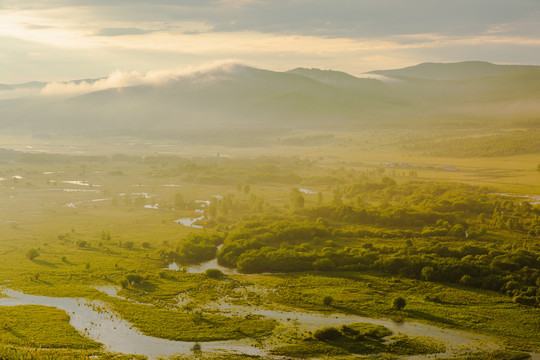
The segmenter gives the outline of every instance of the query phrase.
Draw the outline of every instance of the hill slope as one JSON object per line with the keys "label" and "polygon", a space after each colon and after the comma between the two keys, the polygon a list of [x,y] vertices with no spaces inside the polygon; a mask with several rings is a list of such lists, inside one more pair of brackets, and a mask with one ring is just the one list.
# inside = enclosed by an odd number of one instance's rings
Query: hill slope
{"label": "hill slope", "polygon": [[202,72],[176,78],[164,83],[115,88],[59,99],[41,97],[5,100],[0,101],[0,126],[4,131],[55,132],[66,132],[82,134],[138,131],[201,130],[213,129],[250,128],[331,129],[335,128],[356,129],[379,127],[397,127],[402,128],[454,126],[461,124],[492,127],[513,120],[538,118],[540,114],[540,66],[506,66],[475,62],[453,64],[422,64],[411,68],[373,72],[394,77],[397,81],[383,82],[379,80],[360,78],[338,71],[299,68],[286,72],[269,71],[239,65]]}
{"label": "hill slope", "polygon": [[396,77],[402,77],[437,80],[458,80],[471,79],[505,74],[535,70],[540,70],[540,66],[516,65],[498,65],[487,62],[475,61],[466,61],[468,62],[448,63],[424,63],[417,65],[400,69],[388,70],[377,70],[368,73]]}

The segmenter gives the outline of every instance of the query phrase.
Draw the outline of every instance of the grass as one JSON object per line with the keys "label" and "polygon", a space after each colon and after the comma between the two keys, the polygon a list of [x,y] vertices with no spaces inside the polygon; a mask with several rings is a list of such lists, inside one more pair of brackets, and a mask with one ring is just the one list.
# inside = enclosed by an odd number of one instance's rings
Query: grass
{"label": "grass", "polygon": [[504,350],[493,350],[495,351],[473,352],[468,353],[470,354],[462,355],[450,358],[440,358],[443,360],[525,360],[530,359],[529,354],[519,352]]}
{"label": "grass", "polygon": [[[180,180],[174,166],[165,164],[89,162],[65,163],[0,163],[0,193],[3,205],[0,209],[0,285],[33,294],[94,299],[103,301],[145,334],[176,340],[197,341],[246,338],[271,339],[282,330],[273,320],[253,317],[228,317],[214,313],[211,305],[224,300],[240,305],[259,305],[266,308],[297,309],[329,314],[336,312],[379,318],[392,318],[417,321],[494,336],[510,348],[539,351],[540,310],[513,304],[510,298],[498,293],[451,285],[396,278],[379,274],[350,272],[228,276],[218,279],[209,279],[203,274],[188,274],[163,270],[166,264],[160,259],[159,250],[174,250],[188,232],[206,232],[173,223],[174,218],[197,216],[193,210],[174,209],[174,195],[181,192],[186,200],[206,200],[215,195],[234,193],[239,201],[248,201],[249,195],[237,191],[236,185],[200,184]],[[453,159],[445,157],[414,156],[401,150],[403,131],[360,133],[335,131],[335,140],[323,146],[235,148],[211,147],[195,148],[176,143],[170,148],[171,152],[218,153],[239,156],[289,156],[292,152],[311,161],[294,169],[307,183],[299,186],[322,192],[325,204],[332,200],[333,185],[313,180],[328,176],[345,179],[349,176],[391,176],[398,182],[413,180],[441,180],[493,186],[502,192],[540,194],[537,154],[506,157]],[[36,351],[38,345],[76,349],[96,349],[99,345],[77,333],[69,324],[66,314],[55,309],[40,307],[0,308],[0,342],[22,348],[8,347],[0,348],[0,358],[85,358],[94,352],[67,350]],[[266,213],[287,212],[291,185],[261,183],[251,184],[251,192],[264,198]],[[313,352],[311,356],[323,356],[328,353],[346,356],[348,349],[344,344],[312,342],[299,342],[274,348],[276,352],[299,354]],[[120,295],[145,305],[109,297],[94,289],[94,285],[115,285],[129,273],[142,274],[146,282],[120,291]],[[149,151],[145,146],[119,147],[109,144],[83,143],[74,146],[108,155],[118,151],[140,154]],[[125,196],[143,192],[151,194],[148,204],[160,203],[159,209],[147,209],[133,200],[125,201]],[[395,296],[403,296],[408,303],[403,311],[392,311],[390,301]],[[410,169],[386,167],[386,162],[407,163],[417,171],[416,176],[409,176]],[[85,180],[97,186],[88,187],[62,183],[66,180]],[[29,248],[37,248],[40,255],[31,262],[25,255]],[[306,206],[316,205],[317,194],[305,194]],[[223,223],[229,226],[242,218],[231,213]],[[409,338],[398,340],[406,347],[421,347]],[[187,299],[187,309],[178,305],[179,294]],[[329,307],[323,304],[324,296],[331,296],[335,301]],[[394,239],[369,239],[391,246]],[[442,171],[442,165],[456,166],[457,171]],[[439,297],[442,302],[427,301],[426,295]],[[203,163],[215,160],[209,156],[194,160]],[[122,245],[130,240],[136,245],[132,250]],[[101,238],[103,230],[111,234],[111,240]],[[25,179],[12,181],[13,175],[20,175]],[[120,169],[124,175],[108,175]],[[64,205],[72,202],[77,204],[75,209]],[[77,245],[84,241],[89,245],[83,248]],[[142,248],[142,242],[149,242],[149,248]],[[54,149],[63,151],[57,142]],[[385,171],[377,175],[378,168]]]}
{"label": "grass", "polygon": [[413,355],[441,353],[446,350],[445,345],[440,341],[426,337],[411,337],[403,335],[393,336],[391,331],[385,327],[362,323],[358,323],[338,328],[329,327],[315,331],[312,336],[305,337],[301,340],[293,341],[289,344],[276,346],[269,352],[274,355],[307,358],[326,356],[331,356],[359,354],[365,355],[386,353],[398,355]]}
{"label": "grass", "polygon": [[144,334],[165,339],[183,341],[207,341],[228,340],[246,338],[258,338],[270,335],[276,325],[274,321],[258,317],[230,317],[196,311],[190,313],[159,308],[152,306],[136,304],[112,300],[114,310],[124,319],[133,324]]}
{"label": "grass", "polygon": [[[511,299],[499,293],[457,286],[451,286],[409,279],[402,279],[373,273],[369,274],[363,273],[344,272],[326,275],[321,273],[303,274],[289,274],[251,277],[251,281],[268,288],[276,288],[277,292],[272,292],[262,301],[268,305],[279,304],[283,306],[325,313],[341,312],[370,317],[396,318],[430,323],[439,326],[466,330],[501,337],[505,343],[515,349],[540,348],[540,340],[536,337],[540,324],[540,311],[512,303]],[[403,296],[407,301],[407,307],[401,311],[391,309],[391,299],[396,296]],[[436,303],[426,300],[426,295],[439,296],[445,303]],[[328,294],[335,299],[331,307],[324,306],[323,299]],[[506,318],[511,318],[513,322],[501,321]]]}
{"label": "grass", "polygon": [[129,355],[115,354],[102,351],[88,350],[58,349],[36,348],[15,347],[8,345],[0,345],[0,359],[13,360],[86,360],[90,358],[98,358],[104,360],[141,360],[146,359],[146,357],[134,355]]}
{"label": "grass", "polygon": [[0,343],[39,348],[61,348],[84,349],[97,349],[101,347],[101,344],[88,339],[75,330],[69,323],[69,317],[64,311],[49,307],[33,305],[28,306],[0,307]]}

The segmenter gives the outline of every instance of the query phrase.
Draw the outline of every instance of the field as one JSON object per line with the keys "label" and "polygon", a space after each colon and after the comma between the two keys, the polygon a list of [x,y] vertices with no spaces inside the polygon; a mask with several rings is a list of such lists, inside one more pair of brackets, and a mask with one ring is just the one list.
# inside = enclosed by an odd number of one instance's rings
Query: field
{"label": "field", "polygon": [[[482,131],[467,133],[471,150],[450,156],[441,156],[463,132],[374,130],[359,132],[314,132],[261,137],[258,145],[235,147],[203,141],[193,143],[125,138],[68,140],[61,138],[0,137],[4,150],[0,154],[0,282],[4,292],[0,299],[0,357],[24,359],[81,358],[121,358],[130,354],[143,358],[264,358],[277,355],[302,358],[367,358],[388,359],[440,353],[451,359],[523,359],[540,354],[540,177],[538,152],[488,153],[477,150]],[[108,332],[125,325],[125,344],[112,344],[99,337],[107,322]],[[195,265],[216,259],[218,271],[197,270]],[[501,132],[487,135],[519,142],[523,137]],[[75,306],[96,317],[79,319]],[[155,347],[147,353],[141,346],[147,342]],[[398,297],[406,301],[404,308],[394,304]],[[447,339],[434,329],[447,329]],[[466,150],[467,140],[458,144]]]}

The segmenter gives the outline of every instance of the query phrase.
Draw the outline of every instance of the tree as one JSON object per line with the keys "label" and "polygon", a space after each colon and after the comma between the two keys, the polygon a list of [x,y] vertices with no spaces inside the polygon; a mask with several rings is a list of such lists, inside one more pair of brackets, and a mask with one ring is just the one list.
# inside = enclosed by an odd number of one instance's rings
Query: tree
{"label": "tree", "polygon": [[422,277],[423,277],[425,281],[429,281],[431,278],[434,272],[435,272],[433,267],[429,266],[425,266],[427,267],[423,267],[421,271]]}
{"label": "tree", "polygon": [[195,355],[200,356],[202,352],[202,348],[200,344],[197,341],[191,348],[191,350]]}
{"label": "tree", "polygon": [[325,328],[317,330],[313,333],[313,338],[320,341],[333,340],[339,339],[342,335],[340,331],[337,328],[333,327],[325,327]]}
{"label": "tree", "polygon": [[142,283],[143,279],[143,278],[141,275],[137,274],[129,274],[126,276],[126,280],[131,284],[138,284]]}
{"label": "tree", "polygon": [[323,303],[325,306],[329,306],[333,303],[334,299],[330,296],[325,296],[323,299]]}
{"label": "tree", "polygon": [[400,297],[397,297],[393,299],[392,303],[392,307],[397,310],[402,310],[406,305],[406,301],[404,298]]}
{"label": "tree", "polygon": [[313,264],[314,269],[318,271],[328,271],[335,270],[336,266],[335,264],[331,259],[327,258],[321,258],[314,261]]}
{"label": "tree", "polygon": [[212,268],[205,270],[205,275],[209,278],[217,279],[223,276],[223,274],[221,270],[213,268]]}
{"label": "tree", "polygon": [[174,204],[176,208],[178,208],[182,209],[186,208],[186,202],[182,194],[178,193],[176,194],[175,195]]}
{"label": "tree", "polygon": [[448,235],[462,238],[466,237],[466,231],[463,225],[459,224],[456,224],[449,230]]}
{"label": "tree", "polygon": [[318,192],[317,195],[317,205],[322,205],[323,201],[323,196],[322,192]]}
{"label": "tree", "polygon": [[26,255],[28,259],[33,260],[40,255],[37,249],[32,248],[27,251]]}
{"label": "tree", "polygon": [[129,285],[129,281],[126,279],[121,279],[120,282],[121,287],[124,289],[126,289]]}
{"label": "tree", "polygon": [[290,203],[292,208],[295,209],[300,209],[304,207],[304,203],[305,201],[303,196],[299,190],[298,188],[294,188],[291,190]]}

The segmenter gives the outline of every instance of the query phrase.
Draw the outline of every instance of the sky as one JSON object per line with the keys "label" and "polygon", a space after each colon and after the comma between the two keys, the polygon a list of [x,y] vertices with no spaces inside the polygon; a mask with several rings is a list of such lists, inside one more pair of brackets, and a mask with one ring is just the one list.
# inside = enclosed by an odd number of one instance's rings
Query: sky
{"label": "sky", "polygon": [[33,81],[64,81],[108,76],[119,71],[143,74],[170,69],[184,69],[224,62],[238,62],[260,68],[282,71],[298,67],[310,67],[339,70],[358,75],[371,70],[399,68],[425,62],[448,62],[478,60],[499,63],[540,65],[540,0],[231,0],[95,0],[91,1],[73,0],[0,0],[0,85]]}

